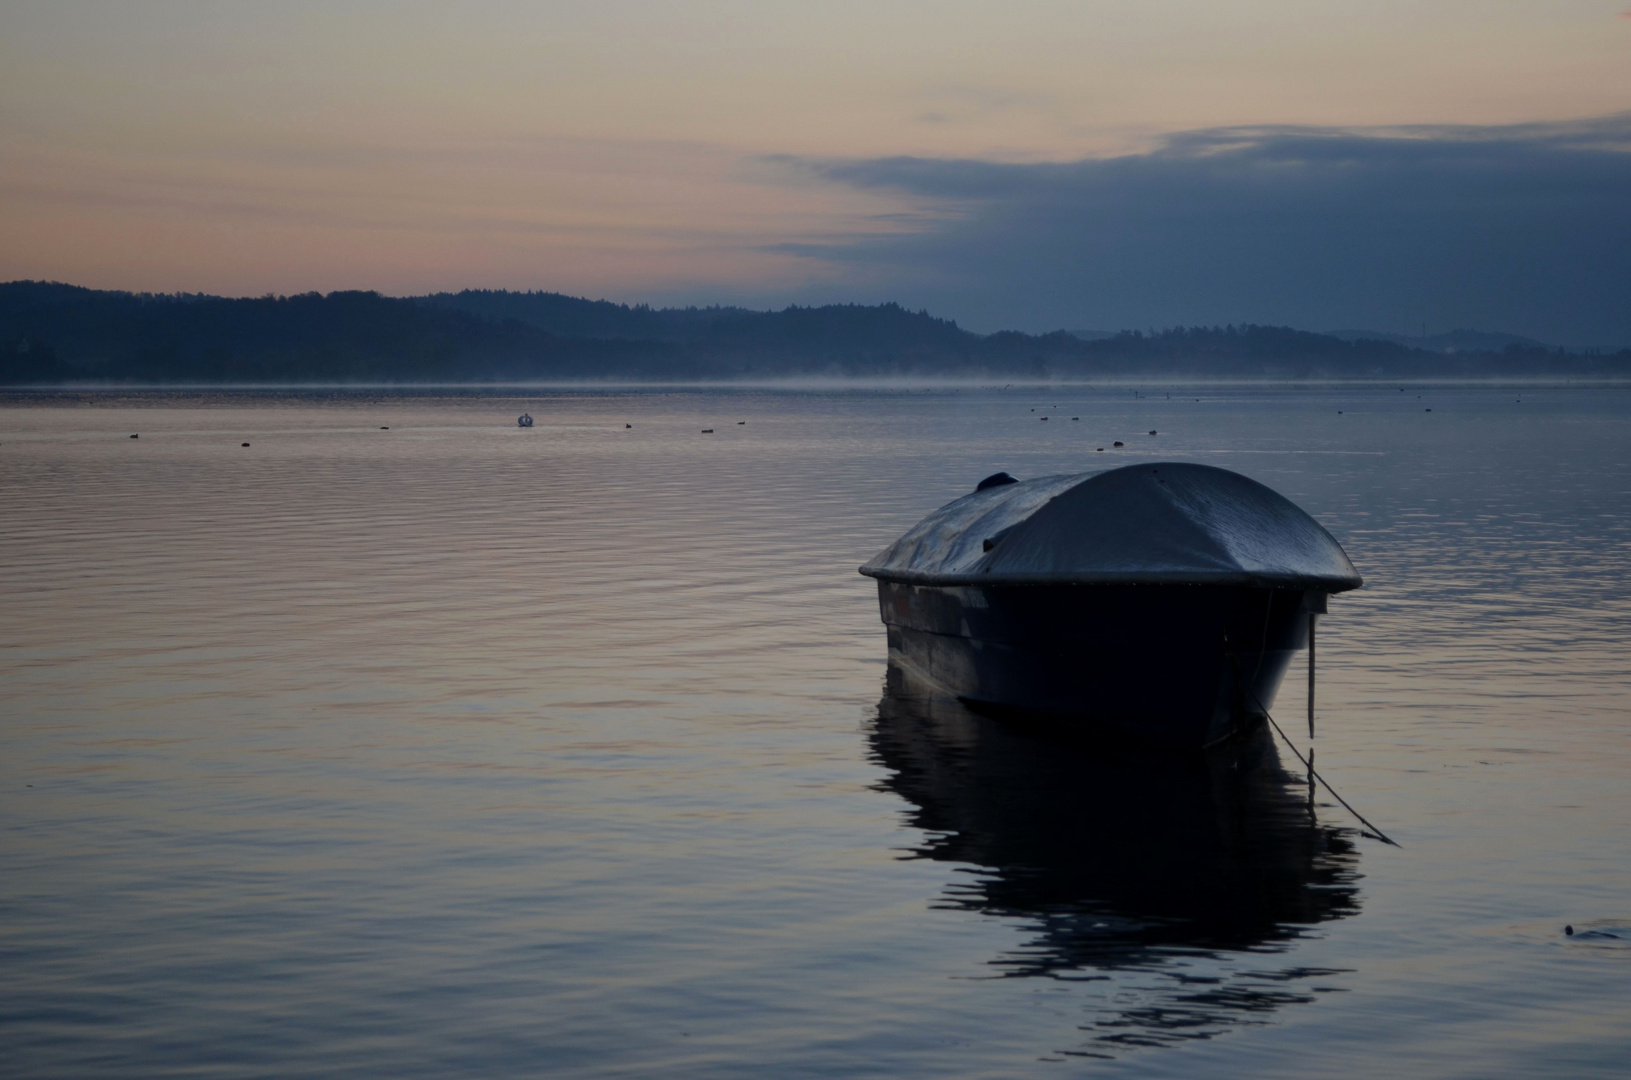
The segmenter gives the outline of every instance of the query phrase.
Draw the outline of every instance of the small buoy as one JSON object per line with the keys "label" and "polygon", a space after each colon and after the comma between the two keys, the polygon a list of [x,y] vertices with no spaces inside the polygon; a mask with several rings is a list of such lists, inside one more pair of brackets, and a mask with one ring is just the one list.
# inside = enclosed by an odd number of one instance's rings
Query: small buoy
{"label": "small buoy", "polygon": [[1574,932],[1572,925],[1565,925],[1564,931],[1566,936],[1573,936]]}
{"label": "small buoy", "polygon": [[1114,447],[1123,447],[1124,443],[1121,441],[1115,441],[1113,444]]}
{"label": "small buoy", "polygon": [[522,428],[529,428],[533,425],[534,421],[530,414],[524,413],[517,419],[518,426]]}
{"label": "small buoy", "polygon": [[242,442],[242,447],[246,448],[250,447],[251,444],[248,442]]}
{"label": "small buoy", "polygon": [[136,439],[139,438],[139,434],[131,434],[129,437],[132,439]]}
{"label": "small buoy", "polygon": [[706,434],[710,434],[714,433],[714,429],[702,429],[700,433]]}

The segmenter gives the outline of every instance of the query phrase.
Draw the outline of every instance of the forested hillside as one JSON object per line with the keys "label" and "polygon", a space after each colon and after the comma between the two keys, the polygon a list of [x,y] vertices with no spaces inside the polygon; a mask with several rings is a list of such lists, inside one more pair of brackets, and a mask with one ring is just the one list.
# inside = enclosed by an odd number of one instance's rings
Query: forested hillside
{"label": "forested hillside", "polygon": [[236,300],[202,295],[146,295],[36,282],[0,284],[0,384],[17,385],[71,381],[183,383],[400,383],[607,379],[678,380],[815,376],[971,376],[1085,379],[1112,376],[1314,378],[1511,376],[1545,374],[1616,375],[1631,373],[1631,351],[1591,356],[1516,343],[1497,351],[1436,352],[1365,336],[1352,339],[1263,326],[1180,328],[1155,333],[1129,332],[1090,341],[1066,332],[973,334],[951,322],[893,304],[793,307],[768,313],[736,308],[655,309],[541,293],[467,292],[398,299],[359,291]]}

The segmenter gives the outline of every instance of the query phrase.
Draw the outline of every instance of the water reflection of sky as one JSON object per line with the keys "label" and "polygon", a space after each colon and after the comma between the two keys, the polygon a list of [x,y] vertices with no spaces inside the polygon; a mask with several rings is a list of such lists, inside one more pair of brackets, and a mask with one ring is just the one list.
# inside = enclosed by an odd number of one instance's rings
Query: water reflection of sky
{"label": "water reflection of sky", "polygon": [[[94,395],[0,404],[0,1070],[21,1076],[143,1076],[221,1071],[338,1076],[1010,1077],[1046,1074],[1037,1059],[1091,1052],[1095,1076],[1624,1075],[1631,801],[1625,649],[1631,630],[1631,394],[1622,388],[1204,387],[1156,399],[1121,388],[462,394]],[[924,514],[998,468],[1031,477],[1158,454],[1247,472],[1305,507],[1340,539],[1367,580],[1320,621],[1319,767],[1401,849],[1359,839],[1335,807],[1308,821],[1298,775],[1276,791],[1274,758],[1239,782],[1197,778],[1223,831],[1197,834],[1194,793],[1164,791],[1136,762],[1037,750],[982,726],[879,717],[886,651],[874,585],[855,568]],[[1097,453],[1092,448],[1153,429],[1158,448]],[[1173,829],[1194,862],[1148,863]],[[1301,712],[1294,679],[1271,706],[1283,719]],[[1004,791],[1009,770],[1066,781]],[[1029,409],[1058,407],[1079,424],[1039,424]]]}

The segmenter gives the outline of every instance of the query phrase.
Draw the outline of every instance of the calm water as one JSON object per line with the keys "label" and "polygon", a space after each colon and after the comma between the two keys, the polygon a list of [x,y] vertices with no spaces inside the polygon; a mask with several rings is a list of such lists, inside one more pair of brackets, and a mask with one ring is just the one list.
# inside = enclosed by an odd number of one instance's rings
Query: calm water
{"label": "calm water", "polygon": [[[154,395],[0,399],[0,1071],[5,1076],[1435,1076],[1624,1075],[1631,1050],[1631,391],[1619,388],[1389,388],[1096,390],[587,393],[525,397]],[[926,512],[1000,467],[1025,477],[1157,457],[1219,464],[1268,482],[1327,524],[1368,579],[1321,620],[1319,766],[1340,791],[1404,846],[1369,841],[1323,793],[1310,813],[1294,759],[1260,740],[1196,761],[1096,753],[1004,728],[889,678],[872,584],[854,569]],[[1301,744],[1304,694],[1295,669],[1275,708]]]}

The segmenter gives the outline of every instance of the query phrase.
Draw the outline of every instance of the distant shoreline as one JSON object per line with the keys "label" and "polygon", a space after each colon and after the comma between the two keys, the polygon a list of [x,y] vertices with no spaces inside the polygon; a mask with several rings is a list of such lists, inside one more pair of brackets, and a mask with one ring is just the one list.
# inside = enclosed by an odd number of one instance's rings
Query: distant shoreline
{"label": "distant shoreline", "polygon": [[403,298],[360,292],[240,299],[193,295],[153,296],[42,282],[0,283],[0,386],[133,388],[454,387],[761,385],[1119,385],[1218,382],[1315,382],[1631,378],[1631,351],[1568,350],[1500,334],[1464,330],[1438,336],[1442,349],[1416,347],[1395,335],[1349,330],[1326,334],[1252,324],[1119,332],[971,333],[952,322],[894,304],[825,306],[761,312],[738,308],[653,309],[549,294],[481,291]]}
{"label": "distant shoreline", "polygon": [[1000,385],[988,380],[926,379],[811,378],[667,381],[595,380],[525,382],[363,383],[80,383],[0,385],[0,395],[19,398],[79,395],[158,395],[182,393],[237,395],[272,394],[392,394],[405,396],[460,395],[525,396],[529,394],[706,391],[825,392],[848,391],[973,391],[997,393],[1005,391],[1113,389],[1117,390],[1283,386],[1295,388],[1396,386],[1415,387],[1514,387],[1541,389],[1631,388],[1631,376],[1549,376],[1500,377],[1334,378],[1293,379],[1261,377],[1207,378],[1111,378],[1096,380],[1016,380]]}

